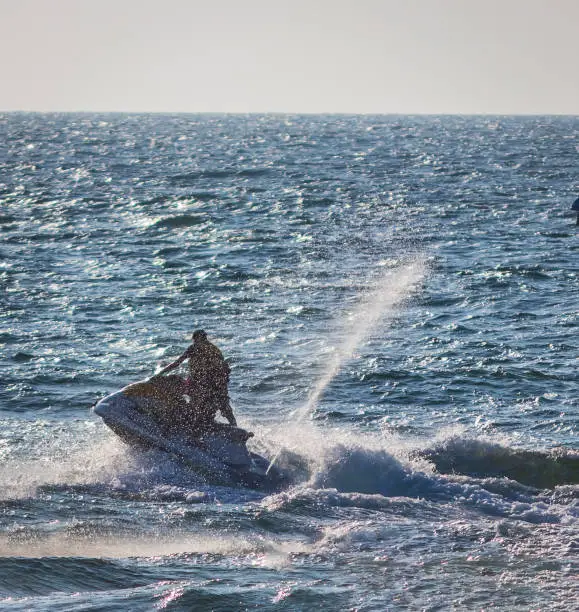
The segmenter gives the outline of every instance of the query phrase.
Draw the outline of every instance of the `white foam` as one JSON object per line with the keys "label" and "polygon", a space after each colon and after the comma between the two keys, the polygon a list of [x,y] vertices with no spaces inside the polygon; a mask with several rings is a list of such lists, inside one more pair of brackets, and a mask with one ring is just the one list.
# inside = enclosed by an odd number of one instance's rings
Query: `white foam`
{"label": "white foam", "polygon": [[252,555],[256,564],[268,567],[277,567],[284,564],[291,554],[306,552],[310,549],[307,544],[295,540],[279,541],[270,537],[226,535],[222,532],[216,533],[208,531],[196,534],[187,533],[149,534],[145,537],[113,533],[105,535],[80,536],[70,534],[64,528],[61,532],[46,534],[30,534],[30,538],[23,537],[21,533],[18,538],[5,534],[0,535],[0,557],[68,557],[72,556],[102,558],[150,557],[189,554],[211,554],[233,556],[245,556]]}

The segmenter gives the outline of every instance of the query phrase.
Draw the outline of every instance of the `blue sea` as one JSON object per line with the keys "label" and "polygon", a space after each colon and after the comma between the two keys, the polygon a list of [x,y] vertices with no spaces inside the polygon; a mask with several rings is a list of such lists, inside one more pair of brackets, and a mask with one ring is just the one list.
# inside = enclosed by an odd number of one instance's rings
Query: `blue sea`
{"label": "blue sea", "polygon": [[[579,117],[536,117],[51,114],[4,113],[0,119],[0,608],[4,610],[275,610],[382,611],[391,610],[579,610],[579,401],[577,395],[579,342],[579,230],[570,206],[579,194]],[[240,425],[256,433],[250,447],[288,473],[290,484],[273,494],[211,482],[160,451],[137,451],[126,446],[90,409],[104,395],[149,376],[183,352],[196,328],[203,328],[232,364],[230,395]]]}

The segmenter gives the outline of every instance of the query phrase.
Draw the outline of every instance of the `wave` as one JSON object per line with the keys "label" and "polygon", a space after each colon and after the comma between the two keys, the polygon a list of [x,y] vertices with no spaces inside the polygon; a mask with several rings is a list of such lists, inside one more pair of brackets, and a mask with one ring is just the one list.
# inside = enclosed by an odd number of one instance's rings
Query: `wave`
{"label": "wave", "polygon": [[579,484],[579,452],[563,449],[546,452],[511,448],[491,441],[454,436],[428,449],[417,452],[415,456],[430,461],[440,474],[460,474],[478,478],[498,477],[510,479],[531,487],[552,489],[559,485]]}
{"label": "wave", "polygon": [[[485,441],[464,439],[457,436],[442,443],[436,443],[430,448],[416,448],[416,444],[389,437],[336,430],[321,432],[309,426],[293,442],[293,447],[280,454],[279,467],[293,471],[295,485],[286,491],[264,499],[263,505],[270,510],[328,515],[340,508],[351,507],[384,512],[400,510],[405,516],[416,511],[422,514],[432,512],[439,513],[441,502],[447,507],[467,508],[486,515],[516,519],[531,523],[564,523],[574,520],[575,487],[578,458],[572,453],[553,455],[504,447]],[[529,470],[534,474],[531,481],[521,476],[517,479],[496,472],[495,463],[500,463],[501,457],[509,457],[512,470],[518,469],[525,475],[525,461],[531,456],[536,462]],[[466,459],[461,463],[463,455],[468,458],[475,448],[479,450],[478,472],[468,473]],[[442,474],[433,460],[435,448],[440,465],[445,461],[454,465],[455,469]],[[291,429],[285,432],[286,443],[292,443],[293,435]],[[284,452],[294,457],[293,463],[286,464]],[[547,481],[556,491],[543,486]],[[295,465],[301,466],[301,474],[297,472]]]}
{"label": "wave", "polygon": [[489,441],[453,435],[428,447],[417,448],[416,443],[389,436],[356,432],[346,428],[320,429],[312,423],[301,423],[279,429],[279,424],[251,427],[256,433],[253,450],[269,458],[278,454],[277,466],[287,473],[292,484],[283,492],[272,496],[235,487],[220,487],[185,468],[160,451],[134,452],[106,432],[99,438],[92,427],[86,432],[75,432],[73,445],[68,436],[50,435],[37,458],[10,456],[0,468],[1,501],[36,497],[63,489],[79,489],[137,501],[175,501],[190,505],[221,503],[258,503],[270,510],[331,514],[335,508],[354,507],[384,512],[395,511],[404,515],[436,511],[437,504],[467,507],[484,514],[513,518],[534,523],[557,523],[572,520],[578,482],[579,456],[571,451],[548,453],[515,449]]}
{"label": "wave", "polygon": [[384,450],[369,449],[361,446],[349,446],[342,444],[338,444],[327,453],[321,466],[313,475],[309,482],[311,487],[323,489],[334,488],[342,492],[370,494],[379,494],[385,496],[407,496],[412,497],[418,486],[429,487],[430,483],[427,476],[419,472],[415,473],[405,466],[390,453]]}
{"label": "wave", "polygon": [[[345,427],[319,428],[314,422],[286,424],[280,432],[273,424],[259,432],[259,439],[269,441],[259,452],[267,457],[281,447],[279,465],[283,469],[292,471],[295,479],[318,488],[334,488],[342,492],[393,495],[406,494],[414,488],[423,486],[433,478],[438,479],[449,476],[462,476],[481,481],[486,480],[504,481],[504,487],[512,491],[533,489],[546,489],[579,484],[579,451],[562,448],[549,451],[530,450],[509,446],[486,437],[476,438],[455,432],[433,440],[406,439],[390,434],[353,431]],[[253,430],[260,431],[259,425]]]}
{"label": "wave", "polygon": [[220,179],[235,176],[235,169],[231,168],[227,168],[225,169],[207,169],[176,174],[168,178],[170,183],[179,186],[188,186],[190,185],[195,186],[200,179]]}
{"label": "wave", "polygon": [[202,169],[173,175],[168,178],[169,183],[176,186],[183,187],[191,186],[195,187],[201,180],[218,180],[229,179],[237,177],[242,177],[259,178],[267,176],[272,173],[272,168],[267,166],[262,167],[248,167],[244,168],[234,167],[218,168]]}
{"label": "wave", "polygon": [[185,214],[183,215],[176,215],[162,218],[153,223],[152,227],[161,228],[173,229],[187,227],[192,227],[206,223],[208,220],[208,216],[204,214]]}

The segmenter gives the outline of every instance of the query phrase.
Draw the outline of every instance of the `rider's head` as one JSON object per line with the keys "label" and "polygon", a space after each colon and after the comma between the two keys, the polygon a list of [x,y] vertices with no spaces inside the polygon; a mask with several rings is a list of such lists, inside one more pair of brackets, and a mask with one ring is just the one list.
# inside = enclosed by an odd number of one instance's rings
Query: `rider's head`
{"label": "rider's head", "polygon": [[193,342],[201,342],[207,340],[207,335],[205,331],[203,330],[197,330],[193,332],[192,338]]}

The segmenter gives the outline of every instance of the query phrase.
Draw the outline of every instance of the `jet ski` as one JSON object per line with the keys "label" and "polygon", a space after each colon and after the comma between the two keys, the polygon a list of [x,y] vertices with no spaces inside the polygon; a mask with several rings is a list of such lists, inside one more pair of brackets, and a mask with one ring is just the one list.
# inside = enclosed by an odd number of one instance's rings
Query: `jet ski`
{"label": "jet ski", "polygon": [[197,430],[183,425],[183,415],[187,413],[190,398],[185,392],[185,382],[178,376],[171,375],[155,377],[132,384],[100,400],[94,407],[94,411],[115,434],[131,447],[142,450],[161,450],[216,484],[245,486],[250,488],[271,491],[280,490],[288,481],[282,472],[274,467],[268,470],[270,462],[265,458],[248,450],[246,443],[254,434],[239,427],[215,422],[208,428]]}

